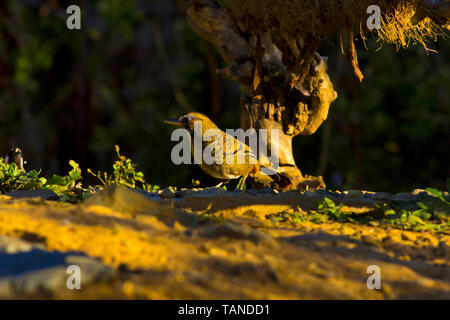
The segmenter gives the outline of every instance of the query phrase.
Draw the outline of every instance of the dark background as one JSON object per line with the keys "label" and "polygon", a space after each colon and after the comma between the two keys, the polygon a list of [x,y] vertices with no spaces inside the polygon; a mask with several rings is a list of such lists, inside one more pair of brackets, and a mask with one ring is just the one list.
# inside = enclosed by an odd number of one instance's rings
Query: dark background
{"label": "dark background", "polygon": [[[171,163],[170,152],[174,144],[170,139],[171,128],[161,122],[190,110],[200,111],[212,117],[222,129],[239,127],[239,85],[215,76],[215,69],[225,65],[216,50],[198,37],[186,24],[184,0],[89,0],[79,1],[1,0],[0,5],[0,153],[3,157],[12,144],[22,147],[28,170],[42,168],[43,176],[67,172],[69,159],[77,161],[83,169],[109,170],[114,158],[114,144],[120,145],[122,152],[136,162],[151,184],[188,186],[194,177],[207,185],[210,181],[197,167],[187,165],[176,166]],[[450,68],[448,61],[450,46],[448,38],[427,44],[440,53],[428,53],[420,44],[397,52],[395,47],[369,40],[367,51],[358,40],[360,65],[365,77],[362,85],[357,82],[347,59],[340,52],[337,39],[324,40],[320,53],[329,56],[329,72],[339,96],[338,100],[332,104],[328,119],[314,136],[295,138],[294,143],[296,161],[304,174],[323,175],[329,188],[357,188],[395,192],[431,186],[444,189],[446,178],[450,176],[449,146],[450,142]],[[82,30],[66,29],[66,8],[71,4],[79,4],[82,10]],[[85,183],[93,183],[84,171]]]}

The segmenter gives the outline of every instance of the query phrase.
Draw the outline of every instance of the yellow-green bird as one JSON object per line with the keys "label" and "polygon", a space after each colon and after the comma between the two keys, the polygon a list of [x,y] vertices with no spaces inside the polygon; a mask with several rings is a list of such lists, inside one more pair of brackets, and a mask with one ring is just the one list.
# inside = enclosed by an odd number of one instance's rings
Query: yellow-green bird
{"label": "yellow-green bird", "polygon": [[[216,158],[222,158],[222,161],[215,161],[209,164],[204,161],[198,161],[200,166],[204,172],[217,179],[226,180],[236,179],[244,177],[240,184],[240,189],[242,189],[248,176],[254,176],[260,172],[261,167],[270,168],[270,164],[263,164],[257,159],[257,155],[249,146],[230,135],[219,129],[217,125],[204,114],[196,112],[191,112],[182,115],[176,119],[166,120],[165,122],[185,129],[189,131],[191,138],[191,150],[195,160],[194,147],[195,149],[194,141],[201,141],[201,156],[205,148],[210,148],[211,152],[211,156],[215,157],[215,151],[223,153]],[[288,189],[291,182],[287,177],[274,171],[274,174],[269,176],[278,184],[279,189]],[[203,137],[208,137],[207,130],[215,129],[217,133],[221,136],[222,143],[216,140],[215,136],[211,136],[209,141]],[[197,121],[201,121],[201,132],[196,128],[200,128],[200,126],[195,127]]]}

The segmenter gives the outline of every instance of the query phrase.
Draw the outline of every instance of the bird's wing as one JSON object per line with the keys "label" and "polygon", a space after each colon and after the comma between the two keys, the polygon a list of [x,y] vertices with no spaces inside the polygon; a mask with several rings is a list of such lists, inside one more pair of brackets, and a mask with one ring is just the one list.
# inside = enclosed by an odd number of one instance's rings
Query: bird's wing
{"label": "bird's wing", "polygon": [[228,134],[225,134],[224,139],[224,144],[225,148],[224,157],[228,160],[224,160],[228,163],[232,160],[235,164],[238,158],[246,163],[258,163],[258,158],[256,152],[243,142]]}

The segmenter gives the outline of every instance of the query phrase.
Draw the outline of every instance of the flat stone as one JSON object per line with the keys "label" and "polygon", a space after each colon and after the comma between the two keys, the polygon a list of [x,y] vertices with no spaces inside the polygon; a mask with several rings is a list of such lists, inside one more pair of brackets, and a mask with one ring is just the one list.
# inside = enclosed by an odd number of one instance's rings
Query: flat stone
{"label": "flat stone", "polygon": [[160,197],[164,199],[171,199],[175,198],[175,193],[169,188],[165,188],[165,190],[164,188],[160,194]]}
{"label": "flat stone", "polygon": [[330,194],[327,190],[323,189],[319,189],[315,191],[314,190],[315,195],[319,196],[324,197],[330,196]]}
{"label": "flat stone", "polygon": [[133,213],[142,212],[150,213],[152,212],[156,212],[166,206],[155,201],[149,199],[147,196],[140,192],[126,188],[112,185],[107,187],[84,201],[83,204],[89,206],[93,205],[106,206],[118,211],[124,211]]}
{"label": "flat stone", "polygon": [[259,193],[258,190],[252,189],[250,189],[246,191],[248,194],[255,196]]}
{"label": "flat stone", "polygon": [[375,192],[377,193],[373,194],[370,196],[372,200],[390,200],[392,198],[392,194],[385,192]]}
{"label": "flat stone", "polygon": [[16,190],[6,193],[6,195],[15,198],[39,198],[42,200],[58,200],[59,196],[54,192],[50,190]]}
{"label": "flat stone", "polygon": [[183,226],[188,227],[196,227],[198,224],[198,215],[190,213],[185,212],[175,208],[168,207],[159,210],[155,215],[160,221],[164,222],[167,226],[173,227],[177,222]]}
{"label": "flat stone", "polygon": [[259,190],[258,189],[259,193],[264,194],[275,194],[274,190],[270,188],[263,188]]}
{"label": "flat stone", "polygon": [[413,242],[417,240],[417,238],[415,234],[411,232],[402,232],[401,236],[402,240],[410,241],[414,241]]}
{"label": "flat stone", "polygon": [[26,252],[30,251],[34,248],[39,248],[43,249],[45,245],[41,244],[31,243],[23,240],[11,237],[5,236],[0,236],[0,254],[4,253],[11,254],[21,252]]}
{"label": "flat stone", "polygon": [[[415,189],[409,194],[411,195],[410,198],[414,200],[418,200],[421,197],[433,197],[432,193],[426,190],[422,189]],[[445,195],[447,194],[443,193],[444,196],[447,196]]]}
{"label": "flat stone", "polygon": [[213,195],[227,193],[225,192],[228,192],[220,187],[209,187],[211,188],[206,188],[201,191],[202,193],[213,194]]}
{"label": "flat stone", "polygon": [[176,194],[176,196],[181,197],[186,197],[196,193],[197,192],[191,189],[185,189],[178,191]]}
{"label": "flat stone", "polygon": [[267,234],[251,228],[247,226],[238,224],[230,223],[226,223],[221,225],[211,225],[204,227],[200,234],[200,235],[213,238],[225,236],[225,237],[237,239],[246,239],[251,241],[255,243],[262,243],[270,245],[275,245],[276,242],[274,238]]}
{"label": "flat stone", "polygon": [[359,190],[352,189],[348,190],[348,197],[353,198],[362,198],[364,197],[364,193],[360,190]]}
{"label": "flat stone", "polygon": [[308,197],[314,197],[318,196],[317,194],[308,190],[304,192],[304,195]]}
{"label": "flat stone", "polygon": [[431,195],[432,194],[427,191],[428,190],[422,189],[416,189],[412,191],[411,194],[414,195],[419,195],[423,194],[427,195]]}
{"label": "flat stone", "polygon": [[394,194],[393,199],[393,200],[400,201],[410,201],[411,199],[411,194],[407,192],[400,192],[402,193],[398,193]]}
{"label": "flat stone", "polygon": [[82,287],[94,281],[102,281],[112,276],[113,270],[96,259],[82,255],[77,255],[55,251],[50,252],[40,249],[33,249],[26,252],[19,252],[11,254],[7,253],[0,253],[0,297],[4,299],[6,298],[21,297],[25,295],[36,295],[42,292],[52,294],[62,290],[68,290],[66,284],[68,276],[67,267],[71,265],[75,265],[79,267],[81,272],[80,282]]}

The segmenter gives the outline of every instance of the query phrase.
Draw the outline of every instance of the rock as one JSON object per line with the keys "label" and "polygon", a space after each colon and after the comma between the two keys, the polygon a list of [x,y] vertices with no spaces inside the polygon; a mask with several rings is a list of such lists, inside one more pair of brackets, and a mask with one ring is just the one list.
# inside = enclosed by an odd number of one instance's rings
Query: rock
{"label": "rock", "polygon": [[263,188],[259,190],[259,193],[266,194],[275,194],[274,190],[270,188]]}
{"label": "rock", "polygon": [[152,213],[164,208],[165,206],[155,201],[150,200],[144,195],[139,192],[134,190],[112,185],[107,187],[84,201],[83,204],[89,206],[93,205],[106,206],[118,211],[124,211],[134,213],[141,212]]}
{"label": "rock", "polygon": [[371,195],[371,199],[374,200],[382,201],[385,200],[390,200],[392,198],[392,194],[385,192],[376,192],[376,193]]}
{"label": "rock", "polygon": [[167,207],[158,211],[155,215],[156,217],[167,225],[173,227],[177,222],[184,226],[189,227],[196,227],[198,224],[198,215],[185,212],[175,208]]}
{"label": "rock", "polygon": [[[428,191],[423,189],[414,189],[410,194],[410,198],[415,201],[419,199],[420,197],[424,197],[429,198],[434,196]],[[445,193],[444,194],[443,192],[444,196],[446,196]]]}
{"label": "rock", "polygon": [[11,254],[19,252],[27,252],[33,249],[34,248],[39,248],[43,249],[45,245],[39,244],[33,244],[29,242],[14,238],[6,236],[0,236],[0,254],[4,253]]}
{"label": "rock", "polygon": [[410,241],[414,241],[413,242],[417,240],[417,238],[415,234],[411,232],[402,232],[401,236],[402,240]]}
{"label": "rock", "polygon": [[[114,186],[110,186],[84,201],[83,204],[89,206],[94,206],[96,205],[109,207],[117,211],[124,211],[137,214],[152,214],[167,225],[173,227],[177,220],[181,225],[192,227],[197,225],[198,221],[198,216],[194,214],[190,214],[183,211],[164,204],[161,200],[157,201],[151,200],[147,196],[140,192],[122,187]],[[171,193],[174,197],[175,193],[170,190]]]}
{"label": "rock", "polygon": [[206,188],[201,191],[202,194],[205,194],[209,196],[213,196],[226,193],[227,191],[219,187],[212,187],[210,188]]}
{"label": "rock", "polygon": [[420,194],[426,195],[430,195],[432,194],[427,191],[428,190],[422,189],[416,189],[412,191],[411,194],[414,195],[422,195]]}
{"label": "rock", "polygon": [[314,195],[320,197],[337,198],[341,199],[346,197],[343,194],[326,190],[327,189],[319,189],[315,191],[314,190]]}
{"label": "rock", "polygon": [[[104,281],[111,277],[115,272],[109,267],[105,265],[100,261],[94,258],[88,256],[82,255],[70,255],[65,258],[65,265],[75,265],[79,266],[82,272],[83,278],[81,279],[83,285],[83,282],[88,283],[95,281]],[[67,277],[67,271],[66,274]]]}
{"label": "rock", "polygon": [[178,197],[186,197],[196,193],[194,190],[190,189],[183,189],[179,191],[177,191],[175,195]]}
{"label": "rock", "polygon": [[165,190],[164,188],[160,194],[160,197],[164,199],[171,199],[175,198],[175,193],[169,188],[165,188]]}
{"label": "rock", "polygon": [[252,189],[250,189],[246,191],[247,193],[253,196],[256,196],[258,194],[258,190]]}
{"label": "rock", "polygon": [[316,189],[318,190],[314,191],[314,194],[321,197],[329,197],[330,195],[330,194],[327,190],[323,189]]}
{"label": "rock", "polygon": [[0,253],[0,298],[10,298],[27,296],[32,295],[39,295],[40,293],[53,294],[61,290],[67,290],[66,283],[68,276],[67,267],[71,265],[75,265],[79,267],[81,272],[80,282],[82,287],[94,281],[102,281],[110,277],[113,273],[112,269],[95,259],[84,255],[76,255],[54,251],[50,252],[40,249],[33,249],[27,252],[20,252],[11,254],[5,253]]}
{"label": "rock", "polygon": [[315,193],[308,190],[304,192],[304,195],[308,197],[315,197],[316,195]]}
{"label": "rock", "polygon": [[359,190],[352,189],[348,190],[348,197],[353,198],[362,198],[364,197],[364,193],[360,190]]}
{"label": "rock", "polygon": [[269,235],[244,225],[237,224],[231,223],[227,223],[220,225],[209,225],[203,228],[203,229],[199,234],[206,237],[218,237],[225,236],[230,238],[241,239],[246,239],[251,241],[257,244],[262,243],[270,245],[275,245],[276,241]]}
{"label": "rock", "polygon": [[58,200],[59,196],[54,192],[50,190],[14,190],[16,191],[11,191],[5,194],[8,196],[15,198],[39,198],[42,200]]}
{"label": "rock", "polygon": [[393,199],[393,200],[398,201],[410,201],[411,199],[411,194],[407,192],[401,192],[403,193],[398,193],[394,194]]}

